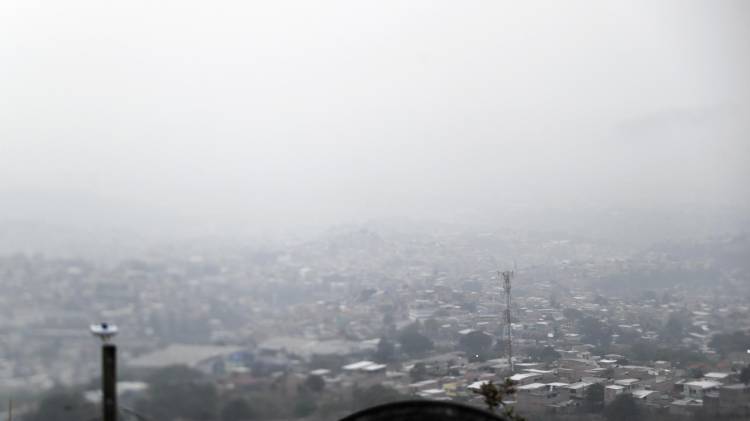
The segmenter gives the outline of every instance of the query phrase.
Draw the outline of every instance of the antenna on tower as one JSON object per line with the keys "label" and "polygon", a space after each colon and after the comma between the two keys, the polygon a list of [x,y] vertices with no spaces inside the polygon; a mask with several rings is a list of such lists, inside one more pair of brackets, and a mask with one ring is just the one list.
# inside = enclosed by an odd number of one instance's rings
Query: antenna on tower
{"label": "antenna on tower", "polygon": [[505,271],[503,272],[497,272],[503,277],[503,288],[505,293],[506,299],[505,320],[506,324],[505,335],[506,348],[509,368],[512,374],[514,370],[512,349],[512,329],[511,306],[511,280],[514,276],[514,271]]}

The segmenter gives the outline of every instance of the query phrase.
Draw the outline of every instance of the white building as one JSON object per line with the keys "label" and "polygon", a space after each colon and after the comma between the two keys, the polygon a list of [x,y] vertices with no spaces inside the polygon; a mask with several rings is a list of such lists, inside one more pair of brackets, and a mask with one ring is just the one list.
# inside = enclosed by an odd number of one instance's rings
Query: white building
{"label": "white building", "polygon": [[687,382],[683,384],[683,395],[688,398],[693,399],[702,399],[705,393],[711,391],[716,390],[723,384],[717,381],[705,380],[699,380],[697,381]]}

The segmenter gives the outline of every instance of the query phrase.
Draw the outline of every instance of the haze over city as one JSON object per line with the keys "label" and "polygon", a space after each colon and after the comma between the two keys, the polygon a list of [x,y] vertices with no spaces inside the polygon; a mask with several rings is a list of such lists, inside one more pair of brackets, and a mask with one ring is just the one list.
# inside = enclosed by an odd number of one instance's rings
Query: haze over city
{"label": "haze over city", "polygon": [[[3,0],[0,4],[0,353],[0,412],[28,421],[112,418],[196,421],[334,420],[389,402],[419,400],[513,421],[653,421],[750,420],[750,1],[598,1],[197,1]],[[119,334],[100,350],[86,329],[100,333],[119,325]],[[118,380],[99,361],[117,346]]]}
{"label": "haze over city", "polygon": [[12,1],[2,5],[0,136],[0,186],[3,220],[34,220],[132,230],[222,234],[271,232],[394,217],[475,220],[511,225],[520,221],[502,219],[503,212],[517,208],[555,218],[561,210],[616,207],[659,212],[747,209],[750,95],[745,78],[750,71],[748,7],[744,2],[679,2],[539,3],[481,2],[471,5],[442,2],[355,4],[347,2],[253,4],[189,2],[131,2],[115,5],[86,1],[28,3]]}

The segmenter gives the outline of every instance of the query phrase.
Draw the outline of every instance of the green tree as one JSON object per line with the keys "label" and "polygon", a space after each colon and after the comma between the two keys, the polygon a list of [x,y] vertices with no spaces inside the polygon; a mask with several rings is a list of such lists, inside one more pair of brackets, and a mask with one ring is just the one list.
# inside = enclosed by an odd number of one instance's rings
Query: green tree
{"label": "green tree", "polygon": [[549,302],[551,307],[554,308],[558,308],[561,306],[560,305],[557,292],[552,292],[549,297]]}
{"label": "green tree", "polygon": [[346,356],[334,354],[326,355],[316,354],[312,356],[309,366],[310,365],[311,367],[322,368],[332,370],[336,370],[349,362]]}
{"label": "green tree", "polygon": [[665,340],[671,343],[679,343],[686,335],[688,323],[687,316],[682,313],[671,313],[661,332],[661,337]]}
{"label": "green tree", "polygon": [[503,414],[508,420],[515,421],[523,421],[523,418],[514,413],[513,408],[505,405],[503,401],[506,397],[515,394],[516,390],[513,382],[508,377],[505,382],[499,385],[496,384],[491,380],[481,385],[479,389],[473,392],[482,396],[487,407],[490,412],[496,412],[499,407],[503,407]]}
{"label": "green tree", "polygon": [[240,398],[236,398],[228,401],[221,410],[221,421],[248,421],[256,418],[256,414],[249,405],[246,400]]}
{"label": "green tree", "polygon": [[503,404],[503,399],[506,395],[501,387],[499,387],[491,381],[485,383],[481,385],[478,391],[474,392],[482,396],[487,407],[491,412],[495,412],[498,407]]}
{"label": "green tree", "polygon": [[563,310],[563,315],[567,320],[572,321],[576,321],[583,318],[584,317],[584,313],[577,309],[573,308],[567,308]]}
{"label": "green tree", "polygon": [[578,327],[585,341],[593,344],[601,348],[605,349],[610,345],[612,338],[612,329],[596,318],[590,316],[586,316],[578,321]]}
{"label": "green tree", "polygon": [[413,382],[416,382],[424,380],[427,378],[427,369],[425,364],[421,362],[417,362],[412,368],[409,372],[410,377]]}
{"label": "green tree", "polygon": [[470,359],[475,359],[473,358],[481,359],[490,351],[493,343],[493,340],[491,336],[481,331],[473,331],[465,335],[462,335],[459,342],[460,347],[469,355]]}
{"label": "green tree", "polygon": [[598,383],[595,383],[589,387],[587,391],[584,400],[584,408],[589,412],[597,412],[601,410],[603,406],[604,402],[604,393],[605,389],[603,385]]}
{"label": "green tree", "polygon": [[705,373],[704,374],[704,370],[700,367],[691,367],[689,371],[689,375],[691,378],[698,379],[703,377]]}
{"label": "green tree", "polygon": [[424,330],[427,335],[433,336],[438,334],[440,328],[440,324],[436,319],[432,318],[429,318],[431,319],[427,319],[424,323]]}
{"label": "green tree", "polygon": [[640,410],[631,394],[620,394],[608,405],[604,409],[604,415],[607,421],[630,421],[640,419]]}
{"label": "green tree", "polygon": [[317,410],[317,406],[316,401],[309,396],[303,395],[299,397],[294,405],[293,413],[296,418],[301,418],[306,417],[312,414]]}
{"label": "green tree", "polygon": [[201,372],[184,365],[171,365],[158,370],[150,375],[146,381],[151,385],[160,386],[199,381],[205,380],[205,375]]}
{"label": "green tree", "polygon": [[420,333],[417,326],[411,325],[402,331],[398,338],[404,352],[411,355],[419,355],[433,349],[433,342],[428,338]]}
{"label": "green tree", "polygon": [[661,347],[649,342],[644,341],[640,341],[635,343],[631,346],[630,353],[632,360],[643,362],[648,361],[658,361],[656,360],[670,361],[680,368],[684,368],[690,365],[705,362],[707,359],[706,355],[697,350],[693,350],[682,347]]}
{"label": "green tree", "polygon": [[732,333],[717,334],[713,336],[709,344],[709,345],[723,356],[725,356],[732,352],[744,352],[748,349],[750,349],[750,334],[741,331],[737,331]]}
{"label": "green tree", "polygon": [[497,356],[505,356],[507,353],[507,348],[505,340],[501,337],[496,340],[492,350]]}
{"label": "green tree", "polygon": [[555,351],[554,347],[548,346],[538,347],[533,348],[528,351],[529,356],[532,361],[540,362],[549,363],[553,362],[561,358],[560,352]]}
{"label": "green tree", "polygon": [[323,391],[325,387],[325,381],[322,376],[316,375],[309,375],[305,381],[305,386],[309,391],[313,392],[318,393]]}
{"label": "green tree", "polygon": [[476,302],[465,302],[459,305],[464,310],[471,313],[476,313],[478,308],[478,306]]}
{"label": "green tree", "polygon": [[57,390],[47,395],[41,400],[37,409],[33,412],[25,417],[24,419],[28,421],[63,421],[80,420],[85,421],[93,419],[100,415],[99,407],[86,401],[80,393],[64,390]]}
{"label": "green tree", "polygon": [[391,402],[403,400],[408,398],[397,391],[389,387],[377,384],[365,389],[355,388],[353,392],[353,410],[359,410]]}
{"label": "green tree", "polygon": [[378,345],[374,355],[375,360],[382,363],[386,363],[394,361],[396,354],[395,344],[387,339],[388,338],[382,337],[378,343]]}
{"label": "green tree", "polygon": [[[259,391],[251,391],[243,393],[243,397],[247,402],[251,404],[251,408],[255,419],[263,420],[268,419],[276,419],[290,416],[293,408],[293,404],[277,390],[271,388]],[[159,420],[153,419],[153,421],[161,421]]]}
{"label": "green tree", "polygon": [[741,369],[739,377],[740,381],[746,385],[750,384],[750,366],[748,366]]}
{"label": "green tree", "polygon": [[181,419],[200,421],[211,419],[215,419],[218,407],[218,396],[214,385],[199,372],[184,366],[171,366],[157,371],[148,379],[149,387],[149,393],[147,398],[137,402],[136,406],[138,411],[155,419],[164,420]]}

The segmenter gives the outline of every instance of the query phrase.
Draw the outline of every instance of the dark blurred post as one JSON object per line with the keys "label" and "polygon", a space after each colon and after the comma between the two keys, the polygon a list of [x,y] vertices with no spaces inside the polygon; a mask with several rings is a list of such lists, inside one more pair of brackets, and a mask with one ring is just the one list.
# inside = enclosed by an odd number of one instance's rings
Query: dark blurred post
{"label": "dark blurred post", "polygon": [[114,344],[104,343],[102,346],[102,395],[103,421],[116,421],[117,417],[116,364],[116,347]]}
{"label": "dark blurred post", "polygon": [[106,323],[95,324],[90,326],[91,333],[102,341],[102,421],[116,421],[117,417],[117,397],[116,384],[117,380],[116,371],[116,346],[109,341],[117,334],[118,330],[115,325]]}

